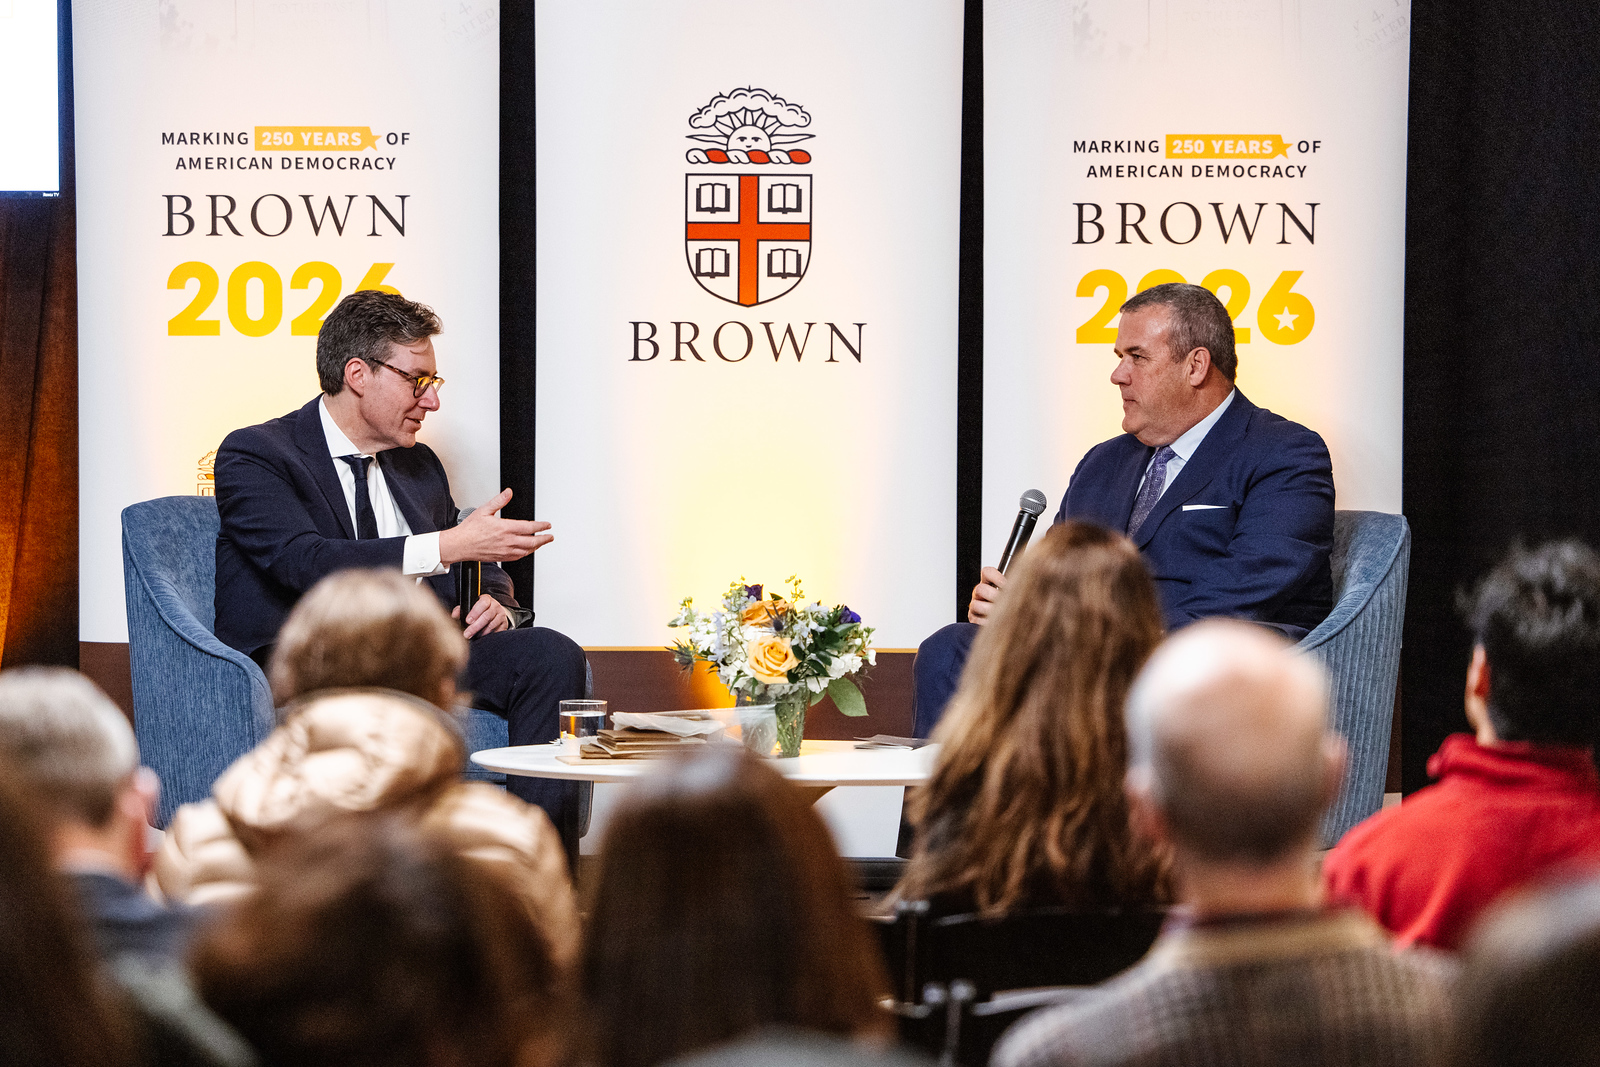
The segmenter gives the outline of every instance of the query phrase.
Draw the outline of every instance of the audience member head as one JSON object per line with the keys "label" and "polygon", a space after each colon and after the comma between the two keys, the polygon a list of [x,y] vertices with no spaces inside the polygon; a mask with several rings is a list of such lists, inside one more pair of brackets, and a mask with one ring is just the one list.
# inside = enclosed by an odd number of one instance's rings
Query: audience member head
{"label": "audience member head", "polygon": [[27,777],[0,760],[0,1064],[48,1064],[54,1067],[112,1067],[130,1062],[130,1028],[106,989],[64,881],[54,872],[45,839],[47,824],[23,797],[33,787]]}
{"label": "audience member head", "polygon": [[1165,896],[1163,865],[1148,844],[1131,836],[1123,778],[1128,764],[1123,704],[1134,677],[1163,634],[1155,588],[1135,546],[1124,537],[1089,523],[1068,522],[1053,527],[1023,556],[989,622],[978,634],[961,686],[933,737],[942,744],[930,782],[912,794],[910,812],[920,834],[898,894],[911,899],[954,895],[961,903],[993,914],[1043,902],[1082,906],[1147,903]]}
{"label": "audience member head", "polygon": [[1231,384],[1236,378],[1237,362],[1233,320],[1215,294],[1202,286],[1185,283],[1163,283],[1142,291],[1123,303],[1118,311],[1124,315],[1155,307],[1165,308],[1170,316],[1167,337],[1173,360],[1181,360],[1196,348],[1209,350],[1212,366]]}
{"label": "audience member head", "polygon": [[387,361],[392,345],[412,345],[441,333],[442,326],[435,312],[425,305],[408,300],[398,294],[371,290],[359,290],[346,295],[325,318],[318,333],[316,355],[319,380],[324,393],[332,397],[343,391],[346,364],[352,359],[360,359],[369,363]]}
{"label": "audience member head", "polygon": [[562,983],[547,947],[514,894],[490,871],[393,815],[364,815],[336,818],[302,834],[290,835],[260,857],[259,888],[202,929],[190,955],[196,986],[208,1005],[258,1050],[265,1062],[280,1067],[432,1067],[439,1064],[546,1066],[558,1061],[558,1025],[566,1012]]}
{"label": "audience member head", "polygon": [[274,695],[279,704],[324,688],[384,687],[410,693],[447,710],[454,703],[456,679],[467,660],[467,645],[458,628],[428,588],[391,570],[349,570],[334,573],[316,584],[293,608],[281,629],[269,668]]}
{"label": "audience member head", "polygon": [[1140,827],[1147,833],[1172,843],[1185,897],[1198,870],[1294,868],[1297,889],[1311,883],[1309,861],[1315,847],[1319,817],[1339,789],[1344,757],[1344,743],[1328,730],[1328,683],[1322,667],[1267,629],[1236,621],[1212,620],[1188,626],[1157,649],[1134,685],[1127,701],[1131,759],[1128,780]]}
{"label": "audience member head", "polygon": [[1468,674],[1466,702],[1468,716],[1484,741],[1521,741],[1586,746],[1595,744],[1597,730],[1596,693],[1600,691],[1600,556],[1579,541],[1551,542],[1531,551],[1516,547],[1461,604],[1477,642]]}
{"label": "audience member head", "polygon": [[153,773],[139,767],[137,744],[126,717],[97,686],[76,672],[62,668],[29,667],[0,672],[0,754],[29,782],[29,791],[50,824],[52,850],[59,861],[76,850],[91,850],[113,863],[121,874],[133,881],[142,876],[149,863],[144,834],[157,798],[158,786]]}
{"label": "audience member head", "polygon": [[594,1061],[610,1067],[647,1067],[733,1039],[765,1026],[779,1025],[852,1036],[887,1035],[889,1020],[875,1004],[888,987],[875,945],[850,900],[847,873],[822,822],[806,797],[763,761],[734,746],[718,747],[663,767],[636,785],[616,807],[605,832],[583,954],[583,987],[589,1007]]}
{"label": "audience member head", "polygon": [[1556,886],[1515,898],[1489,915],[1466,947],[1457,1033],[1457,1063],[1464,1067],[1577,1067],[1600,1063],[1600,1031],[1595,1022],[1600,1013],[1600,881],[1589,880]]}

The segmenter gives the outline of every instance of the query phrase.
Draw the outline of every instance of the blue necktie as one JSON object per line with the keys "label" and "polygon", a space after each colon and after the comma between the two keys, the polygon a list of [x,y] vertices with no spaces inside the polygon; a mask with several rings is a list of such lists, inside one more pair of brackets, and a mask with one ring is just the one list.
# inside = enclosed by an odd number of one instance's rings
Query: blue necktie
{"label": "blue necktie", "polygon": [[354,473],[355,485],[355,511],[357,534],[357,539],[377,539],[379,535],[374,511],[370,499],[367,472],[371,457],[359,455],[345,455],[338,458],[348,464]]}
{"label": "blue necktie", "polygon": [[1127,529],[1128,536],[1134,538],[1158,501],[1165,483],[1167,462],[1176,454],[1170,446],[1162,446],[1156,451],[1153,462],[1136,498]]}

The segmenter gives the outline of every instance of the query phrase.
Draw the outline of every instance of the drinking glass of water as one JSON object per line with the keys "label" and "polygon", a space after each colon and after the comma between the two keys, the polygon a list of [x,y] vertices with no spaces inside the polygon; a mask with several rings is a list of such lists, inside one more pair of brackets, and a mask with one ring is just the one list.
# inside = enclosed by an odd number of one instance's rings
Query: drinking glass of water
{"label": "drinking glass of water", "polygon": [[605,725],[608,704],[605,700],[583,699],[559,701],[559,718],[560,742],[565,753],[577,754],[584,739],[595,737]]}

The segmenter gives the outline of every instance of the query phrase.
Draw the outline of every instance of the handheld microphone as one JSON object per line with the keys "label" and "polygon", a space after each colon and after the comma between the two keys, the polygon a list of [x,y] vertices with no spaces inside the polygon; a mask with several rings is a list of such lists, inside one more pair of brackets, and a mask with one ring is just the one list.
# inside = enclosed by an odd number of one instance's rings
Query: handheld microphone
{"label": "handheld microphone", "polygon": [[1030,489],[1020,496],[1019,512],[997,568],[1003,573],[1008,573],[1009,567],[1017,556],[1025,549],[1030,540],[1038,518],[1047,506],[1047,499],[1040,490]]}
{"label": "handheld microphone", "polygon": [[[482,564],[478,561],[463,561],[456,564],[456,592],[459,609],[459,624],[463,630],[468,626],[467,616],[470,610],[477,602],[482,592]],[[464,508],[459,511],[458,522],[462,521],[472,514],[474,509]]]}

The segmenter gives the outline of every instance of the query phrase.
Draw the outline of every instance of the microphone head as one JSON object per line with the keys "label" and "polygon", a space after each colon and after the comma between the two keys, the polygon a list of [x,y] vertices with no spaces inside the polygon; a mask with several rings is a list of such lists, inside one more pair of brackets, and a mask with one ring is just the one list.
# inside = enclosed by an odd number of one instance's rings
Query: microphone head
{"label": "microphone head", "polygon": [[468,507],[458,509],[458,522],[465,521],[477,509]]}
{"label": "microphone head", "polygon": [[1021,496],[1019,504],[1020,510],[1034,517],[1041,515],[1048,505],[1047,499],[1043,493],[1036,489],[1030,489]]}

